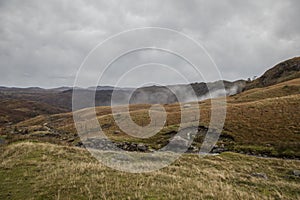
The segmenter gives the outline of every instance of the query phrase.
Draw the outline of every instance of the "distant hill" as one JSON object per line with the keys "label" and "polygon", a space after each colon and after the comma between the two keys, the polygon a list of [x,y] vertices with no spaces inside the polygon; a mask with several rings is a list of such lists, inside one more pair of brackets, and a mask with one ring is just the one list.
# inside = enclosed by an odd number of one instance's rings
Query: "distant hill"
{"label": "distant hill", "polygon": [[40,115],[51,114],[55,114],[60,113],[68,111],[67,110],[51,106],[47,104],[39,102],[33,101],[14,99],[1,99],[0,102],[0,125],[17,123],[18,122],[34,117]]}
{"label": "distant hill", "polygon": [[[115,103],[120,105],[129,103],[134,104],[168,104],[178,102],[176,95],[179,95],[183,97],[183,101],[196,101],[200,99],[202,100],[210,97],[208,91],[208,87],[212,93],[212,98],[223,94],[218,92],[222,87],[222,82],[226,90],[226,94],[229,95],[240,92],[244,87],[245,81],[241,80],[236,82],[220,81],[209,83],[193,83],[189,85],[152,86],[139,88],[131,95],[133,88],[114,88],[110,86],[103,86],[91,87],[86,89],[82,88],[76,88],[81,98],[82,102],[90,102],[87,98],[93,94],[96,88],[95,101],[96,106],[110,106],[113,92],[117,100]],[[31,101],[37,102],[49,105],[50,107],[54,107],[68,111],[72,111],[72,102],[73,88],[65,87],[51,89],[35,88],[14,88],[0,87],[0,99],[11,99]],[[196,98],[188,89],[190,85],[195,90]],[[94,105],[84,104],[79,109],[93,106]]]}
{"label": "distant hill", "polygon": [[[156,104],[167,104],[174,103],[180,101],[176,98],[181,96],[181,101],[184,102],[198,101],[210,98],[215,98],[221,96],[227,95],[227,96],[239,93],[242,91],[245,85],[245,81],[241,80],[235,82],[225,81],[219,81],[208,83],[200,82],[202,83],[193,83],[189,85],[183,85],[185,84],[180,85],[160,86],[154,86],[139,88],[134,92],[130,100],[130,103],[135,104],[141,104],[145,103]],[[223,88],[227,91],[222,91]],[[189,89],[192,87],[193,91]]]}
{"label": "distant hill", "polygon": [[[210,83],[199,83],[183,84],[164,86],[150,86],[139,88],[133,92],[134,88],[115,88],[111,86],[101,86],[85,88],[76,88],[83,103],[78,109],[94,106],[89,103],[85,104],[84,102],[90,102],[89,97],[93,95],[96,89],[95,98],[95,102],[96,106],[110,106],[113,92],[116,97],[116,101],[114,103],[117,105],[123,105],[128,103],[133,104],[169,104],[179,102],[178,96],[182,96],[181,101],[186,102],[204,100],[209,98],[213,98],[226,95],[228,96],[240,93],[241,91],[257,88],[261,88],[277,84],[282,82],[300,77],[300,56],[280,63],[266,72],[256,80],[249,82],[242,80],[235,81],[233,82],[222,80]],[[59,112],[72,110],[72,103],[73,87],[63,87],[51,89],[45,89],[36,87],[24,88],[16,88],[0,87],[0,100],[10,99],[35,102],[43,104],[43,107],[56,108]],[[188,88],[192,87],[196,95],[196,97]],[[225,93],[220,89],[224,86],[226,90]]]}
{"label": "distant hill", "polygon": [[266,87],[269,86],[286,81],[297,78],[300,78],[300,57],[296,57],[282,62],[278,64],[272,68],[266,71],[262,76],[255,80],[251,82],[247,83],[245,90],[256,88]]}

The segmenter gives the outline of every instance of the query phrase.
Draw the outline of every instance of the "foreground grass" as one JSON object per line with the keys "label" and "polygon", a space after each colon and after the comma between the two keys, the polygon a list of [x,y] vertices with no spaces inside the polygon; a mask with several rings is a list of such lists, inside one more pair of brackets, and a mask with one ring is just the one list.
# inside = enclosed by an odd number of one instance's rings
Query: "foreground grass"
{"label": "foreground grass", "polygon": [[[200,158],[196,155],[185,155],[170,166],[155,172],[142,174],[133,174],[117,171],[103,166],[84,149],[41,143],[22,142],[4,147],[1,151],[0,163],[0,199],[299,199],[300,181],[299,177],[291,176],[291,170],[300,169],[300,160],[265,159],[231,153],[225,153],[219,156]],[[269,177],[266,179],[252,176],[253,173],[264,173]]]}

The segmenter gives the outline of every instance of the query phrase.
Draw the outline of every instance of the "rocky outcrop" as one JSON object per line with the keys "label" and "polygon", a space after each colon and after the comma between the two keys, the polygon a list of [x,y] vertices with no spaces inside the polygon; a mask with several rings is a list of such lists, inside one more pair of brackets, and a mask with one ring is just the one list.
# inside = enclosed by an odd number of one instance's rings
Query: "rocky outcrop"
{"label": "rocky outcrop", "polygon": [[296,57],[282,62],[278,64],[272,68],[266,71],[262,76],[255,80],[251,82],[248,82],[245,88],[246,90],[256,88],[266,87],[269,86],[286,81],[296,78],[300,78],[300,57]]}
{"label": "rocky outcrop", "polygon": [[100,150],[117,150],[121,149],[125,151],[145,152],[149,152],[150,150],[148,146],[144,144],[140,143],[124,142],[113,142],[107,139],[103,138],[102,139],[98,138],[88,138],[86,141],[78,143],[76,146],[90,148]]}

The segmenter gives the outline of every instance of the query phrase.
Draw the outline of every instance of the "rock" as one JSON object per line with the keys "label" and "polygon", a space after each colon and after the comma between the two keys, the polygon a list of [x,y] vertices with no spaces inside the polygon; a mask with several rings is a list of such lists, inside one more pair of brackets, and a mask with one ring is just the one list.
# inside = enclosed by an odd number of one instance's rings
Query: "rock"
{"label": "rock", "polygon": [[211,153],[213,153],[216,154],[214,153],[219,154],[225,151],[223,148],[216,148],[212,149]]}
{"label": "rock", "polygon": [[183,108],[190,108],[191,106],[191,104],[185,104],[184,103]]}
{"label": "rock", "polygon": [[295,176],[300,177],[300,170],[293,170],[292,174]]}
{"label": "rock", "polygon": [[126,144],[124,144],[124,145],[120,147],[124,150],[129,150],[129,146]]}
{"label": "rock", "polygon": [[75,141],[75,140],[76,139],[72,138],[67,141],[67,142],[71,143]]}
{"label": "rock", "polygon": [[25,135],[29,134],[29,133],[28,129],[24,129],[26,130],[23,130],[21,134]]}
{"label": "rock", "polygon": [[101,126],[102,129],[107,129],[111,127],[111,124],[104,124],[102,125]]}
{"label": "rock", "polygon": [[219,145],[215,145],[211,151],[210,153],[215,153],[219,154],[224,152],[228,150],[223,146],[225,145],[217,146]]}
{"label": "rock", "polygon": [[137,151],[144,152],[149,151],[148,148],[149,147],[141,143],[139,144],[127,142],[119,142],[115,144],[117,147],[122,149],[126,151]]}
{"label": "rock", "polygon": [[192,145],[192,147],[191,145],[188,149],[188,152],[198,152],[199,150],[197,147]]}
{"label": "rock", "polygon": [[116,134],[120,134],[122,132],[117,130],[112,133]]}
{"label": "rock", "polygon": [[187,147],[189,143],[189,142],[188,140],[183,138],[184,137],[178,136],[174,136],[173,140],[170,140],[169,143],[172,142],[175,146],[179,146],[180,148],[180,146],[185,147]]}
{"label": "rock", "polygon": [[268,178],[266,174],[264,173],[252,173],[251,175],[254,177],[266,179],[267,181]]}
{"label": "rock", "polygon": [[83,143],[81,141],[79,142],[74,146],[79,147],[84,147]]}
{"label": "rock", "polygon": [[125,154],[117,154],[119,155],[115,155],[114,159],[113,157],[114,161],[130,161],[131,160],[129,156]]}
{"label": "rock", "polygon": [[143,144],[138,144],[137,146],[137,150],[140,151],[144,152],[147,151],[148,148]]}

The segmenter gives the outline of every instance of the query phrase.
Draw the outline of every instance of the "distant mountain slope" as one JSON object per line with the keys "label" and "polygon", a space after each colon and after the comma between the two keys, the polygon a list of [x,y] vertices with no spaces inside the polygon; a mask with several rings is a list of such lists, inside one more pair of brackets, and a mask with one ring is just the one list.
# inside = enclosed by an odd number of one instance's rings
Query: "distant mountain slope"
{"label": "distant mountain slope", "polygon": [[[204,96],[208,97],[208,88],[215,93],[211,96],[216,98],[216,95],[220,95],[217,91],[221,90],[223,82],[227,95],[238,93],[244,88],[245,82],[246,81],[241,80],[234,82],[224,81],[220,81],[204,84],[206,83],[194,83],[187,85],[154,86],[139,88],[131,95],[133,88],[115,88],[106,86],[102,87],[93,87],[85,89],[83,88],[76,88],[81,99],[83,105],[78,109],[94,106],[89,103],[85,104],[85,102],[91,102],[88,98],[94,94],[94,89],[97,89],[95,95],[95,102],[96,106],[110,106],[113,92],[117,98],[116,104],[124,105],[129,102],[132,104],[168,104],[178,102],[176,95],[179,95],[183,97],[183,101],[196,101]],[[0,87],[0,99],[16,99],[20,100],[33,101],[49,105],[50,107],[54,107],[65,110],[70,111],[72,110],[72,101],[73,89],[66,87],[52,89],[32,88],[12,88]],[[188,89],[190,85],[194,89],[196,96],[191,94]],[[175,90],[176,96],[174,93]]]}
{"label": "distant mountain slope", "polygon": [[59,113],[66,112],[66,110],[48,105],[43,103],[33,101],[14,99],[1,99],[0,102],[0,125],[16,123],[39,115],[48,114],[55,114]]}
{"label": "distant mountain slope", "polygon": [[255,80],[247,84],[245,89],[248,90],[248,89],[259,88],[268,86],[283,82],[289,80],[297,78],[300,78],[300,57],[296,57],[282,62],[278,64],[272,68],[266,71],[262,76]]}
{"label": "distant mountain slope", "polygon": [[[169,104],[178,102],[177,95],[182,97],[181,101],[188,102],[202,100],[213,97],[212,98],[225,95],[221,89],[223,83],[226,90],[226,95],[233,95],[249,89],[266,87],[289,80],[300,77],[300,56],[280,63],[271,69],[267,71],[259,78],[251,82],[247,82],[243,80],[232,82],[223,80],[210,83],[199,83],[183,84],[164,86],[149,86],[136,89],[130,97],[133,90],[132,88],[115,88],[114,94],[117,96],[115,104],[122,105],[129,103],[133,104]],[[41,103],[60,109],[68,111],[72,111],[72,102],[73,88],[65,87],[50,89],[44,89],[35,87],[27,88],[12,88],[0,87],[0,100],[6,99],[10,99],[32,101]],[[98,86],[96,87],[91,87],[86,89],[82,88],[76,88],[80,95],[83,104],[78,109],[94,106],[89,103],[85,104],[85,102],[92,102],[88,99],[93,93],[96,88],[95,101],[96,106],[110,106],[113,92],[113,87],[109,86]],[[192,87],[196,95],[194,95],[187,89]]]}
{"label": "distant mountain slope", "polygon": [[[135,104],[141,104],[145,103],[156,104],[167,104],[174,103],[179,101],[178,97],[181,97],[181,101],[184,102],[198,101],[210,98],[215,98],[221,96],[227,95],[232,95],[238,93],[242,91],[245,85],[245,81],[241,80],[235,81],[236,82],[224,81],[221,80],[216,82],[204,83],[205,82],[188,84],[164,86],[154,86],[139,88],[134,92],[130,100],[130,103]],[[224,88],[227,91],[223,91]],[[192,92],[191,87],[193,90]]]}

